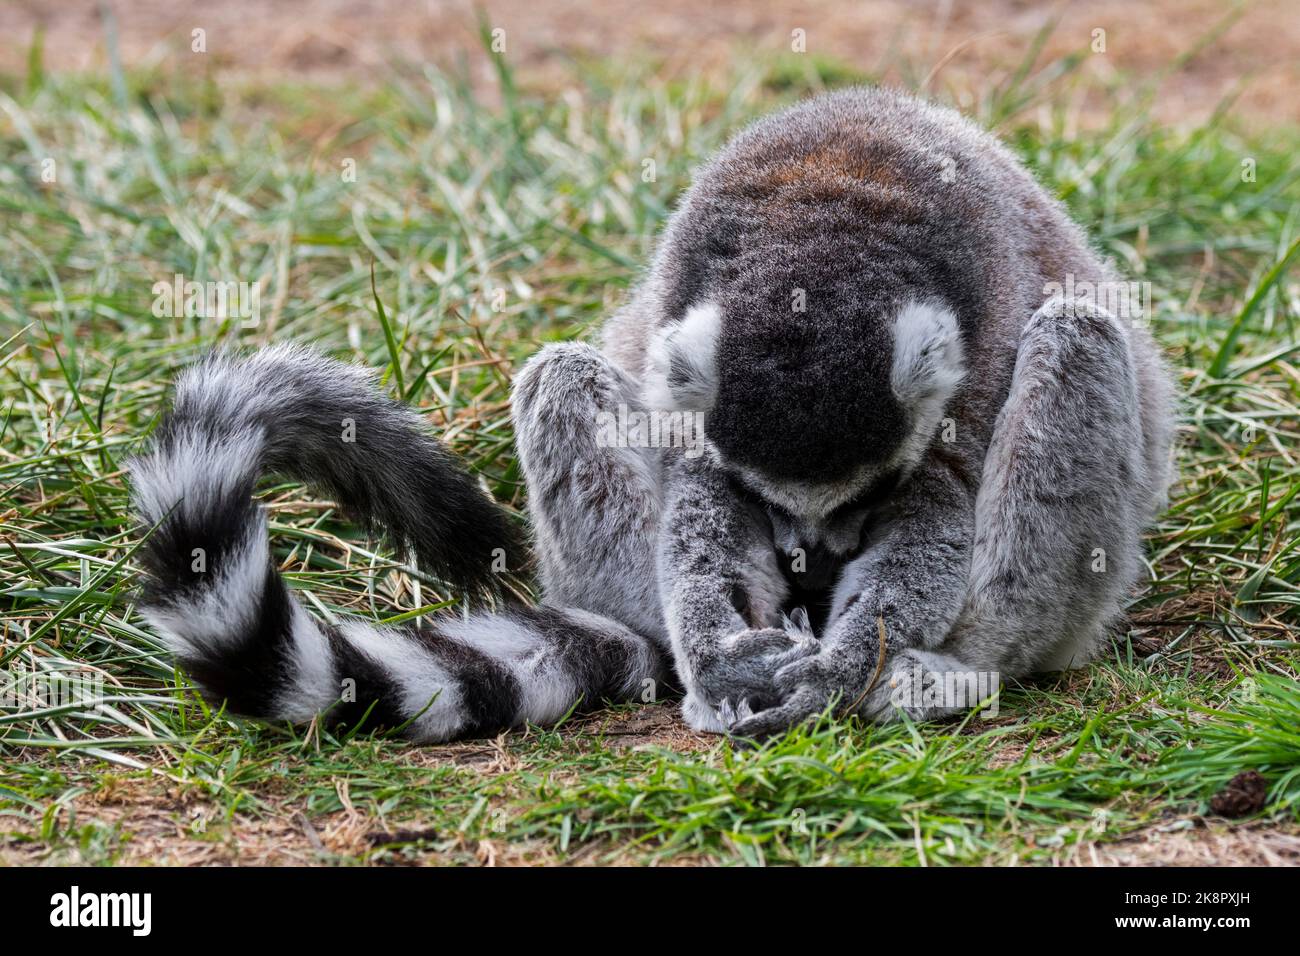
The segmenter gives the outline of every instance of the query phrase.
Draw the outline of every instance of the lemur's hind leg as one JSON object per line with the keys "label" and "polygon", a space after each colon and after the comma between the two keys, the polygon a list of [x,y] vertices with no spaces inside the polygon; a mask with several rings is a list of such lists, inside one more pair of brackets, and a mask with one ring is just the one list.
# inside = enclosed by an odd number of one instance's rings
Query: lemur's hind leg
{"label": "lemur's hind leg", "polygon": [[524,472],[545,603],[576,608],[611,618],[666,648],[666,636],[657,583],[655,545],[661,510],[659,448],[625,447],[614,424],[641,409],[635,380],[587,344],[568,343],[545,346],[521,371],[514,386],[513,409],[517,446]]}
{"label": "lemur's hind leg", "polygon": [[1106,629],[1121,615],[1124,598],[1143,568],[1141,532],[1149,513],[1152,483],[1145,446],[1164,437],[1144,435],[1135,369],[1127,333],[1112,315],[1082,302],[1054,300],[1042,306],[1022,332],[1010,394],[996,422],[976,504],[975,542],[967,596],[957,622],[938,648],[912,650],[891,661],[880,689],[872,694],[864,713],[886,720],[900,707],[919,718],[966,710],[975,704],[973,687],[984,697],[997,688],[997,679],[1082,665],[1101,649]]}

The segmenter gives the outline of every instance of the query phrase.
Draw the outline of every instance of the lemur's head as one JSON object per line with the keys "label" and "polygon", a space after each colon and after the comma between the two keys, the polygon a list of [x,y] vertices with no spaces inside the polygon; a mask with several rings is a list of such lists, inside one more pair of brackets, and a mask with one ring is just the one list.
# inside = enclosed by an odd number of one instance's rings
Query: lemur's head
{"label": "lemur's head", "polygon": [[850,331],[810,320],[776,329],[747,315],[729,323],[726,310],[739,304],[707,300],[689,307],[681,320],[658,329],[650,348],[645,397],[651,408],[702,413],[705,453],[730,473],[740,487],[769,504],[779,547],[814,544],[841,555],[857,548],[864,522],[913,470],[938,430],[947,402],[964,375],[962,346],[954,312],[940,300],[915,298],[892,305],[887,316]]}
{"label": "lemur's head", "polygon": [[780,114],[739,136],[698,175],[671,224],[655,266],[665,315],[650,346],[645,397],[652,408],[703,412],[704,450],[744,488],[768,504],[779,547],[795,540],[845,554],[857,546],[866,517],[913,469],[934,437],[950,397],[965,373],[957,310],[970,308],[961,291],[976,285],[948,255],[929,261],[902,252],[949,240],[951,195],[921,202],[935,176],[888,143],[867,142],[857,132],[871,118],[855,114],[854,101],[828,97],[816,109]]}

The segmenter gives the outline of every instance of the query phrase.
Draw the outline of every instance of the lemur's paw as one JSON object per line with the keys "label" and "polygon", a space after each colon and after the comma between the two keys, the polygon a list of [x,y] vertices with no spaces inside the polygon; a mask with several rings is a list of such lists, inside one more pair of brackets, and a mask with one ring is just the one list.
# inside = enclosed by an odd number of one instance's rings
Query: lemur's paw
{"label": "lemur's paw", "polygon": [[[720,642],[721,656],[733,666],[743,667],[746,662],[764,661],[772,665],[768,672],[769,676],[787,663],[816,653],[820,649],[820,645],[810,631],[800,626],[797,619],[784,618],[782,628],[749,629],[727,636]],[[806,615],[803,619],[806,626]]]}
{"label": "lemur's paw", "polygon": [[737,737],[758,739],[783,733],[793,727],[817,718],[840,694],[840,689],[844,684],[844,676],[837,674],[836,661],[828,654],[820,651],[820,645],[814,652],[789,660],[776,670],[772,679],[775,696],[766,700],[766,707],[758,708],[748,715],[737,715],[738,719],[728,722],[729,733]]}
{"label": "lemur's paw", "polygon": [[816,638],[806,608],[801,605],[792,609],[789,614],[782,614],[782,628],[793,640],[802,641]]}
{"label": "lemur's paw", "polygon": [[779,704],[761,710],[746,717],[738,714],[738,719],[729,724],[728,731],[735,738],[760,739],[779,734],[819,716],[825,711],[829,702],[829,697],[823,689],[811,686],[803,686],[783,698]]}
{"label": "lemur's paw", "polygon": [[837,715],[855,704],[868,669],[868,661],[861,655],[829,649],[789,661],[779,668],[773,676],[773,684],[778,696],[767,707],[746,718],[731,723],[728,728],[734,736],[759,738],[781,733],[797,725],[820,717],[830,706]]}
{"label": "lemur's paw", "polygon": [[998,692],[1000,676],[995,672],[979,672],[950,656],[918,649],[909,649],[901,653],[891,662],[882,678],[868,693],[856,711],[861,717],[879,723],[886,723],[901,719],[904,714],[916,721],[933,720],[964,713],[986,702]]}
{"label": "lemur's paw", "polygon": [[692,730],[702,733],[716,733],[721,734],[727,732],[727,726],[720,717],[718,709],[705,702],[695,692],[687,692],[682,704],[682,711],[683,719]]}
{"label": "lemur's paw", "polygon": [[730,700],[734,706],[747,699],[754,708],[777,697],[773,680],[777,671],[791,662],[815,653],[818,646],[816,640],[797,631],[791,632],[776,628],[741,631],[724,638],[713,653],[696,668],[694,683],[701,696],[716,707],[724,700]]}
{"label": "lemur's paw", "polygon": [[718,717],[725,726],[729,727],[742,720],[748,719],[754,713],[748,699],[742,699],[738,702],[734,703],[728,699],[723,699],[718,708]]}

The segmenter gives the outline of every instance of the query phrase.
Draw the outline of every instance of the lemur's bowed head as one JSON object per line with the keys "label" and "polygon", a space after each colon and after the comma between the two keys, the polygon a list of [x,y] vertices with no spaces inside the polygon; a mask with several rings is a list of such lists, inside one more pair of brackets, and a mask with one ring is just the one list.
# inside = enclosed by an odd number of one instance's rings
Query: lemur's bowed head
{"label": "lemur's bowed head", "polygon": [[[607,323],[600,346],[549,344],[516,373],[511,407],[543,600],[380,628],[363,619],[319,620],[293,597],[267,547],[265,518],[251,496],[257,476],[271,470],[312,482],[418,555],[425,570],[475,589],[518,567],[512,526],[413,413],[378,393],[366,372],[290,347],[207,359],[179,379],[174,409],[133,469],[136,508],[155,531],[144,544],[145,613],[207,695],[255,717],[397,726],[429,742],[559,719],[574,708],[680,690],[690,726],[751,737],[777,732],[835,707],[878,720],[960,713],[980,699],[933,700],[922,688],[980,673],[985,694],[1000,678],[1079,665],[1097,653],[1143,569],[1141,532],[1164,501],[1172,430],[1169,380],[1148,332],[1090,301],[1047,296],[1069,278],[1095,289],[1117,278],[1062,209],[1002,145],[955,113],[893,91],[852,90],[804,101],[743,131],[700,172],[668,224],[643,282]],[[644,441],[612,440],[596,424],[615,414],[701,413],[705,454]],[[355,441],[338,440],[342,420],[355,422]]]}
{"label": "lemur's bowed head", "polygon": [[801,503],[812,509],[836,507],[835,496],[848,496],[885,477],[905,475],[916,462],[951,395],[965,374],[961,340],[955,315],[941,300],[887,300],[873,308],[852,297],[838,316],[834,305],[816,304],[816,319],[787,302],[768,307],[736,295],[718,294],[715,299],[688,309],[680,322],[663,327],[651,348],[651,379],[648,401],[657,407],[701,412],[705,416],[707,443],[716,460],[741,475],[761,476],[773,485],[823,486],[827,494]]}

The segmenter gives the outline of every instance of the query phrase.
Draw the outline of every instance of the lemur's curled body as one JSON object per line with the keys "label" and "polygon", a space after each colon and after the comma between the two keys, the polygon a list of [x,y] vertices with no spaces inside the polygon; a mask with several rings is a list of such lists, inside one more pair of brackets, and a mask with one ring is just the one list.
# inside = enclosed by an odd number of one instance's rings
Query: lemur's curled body
{"label": "lemur's curled body", "polygon": [[[267,469],[312,481],[414,551],[428,570],[467,586],[488,583],[494,547],[518,555],[508,524],[410,412],[378,395],[362,372],[290,347],[204,361],[179,379],[175,409],[133,471],[138,510],[156,529],[145,545],[147,615],[207,693],[250,715],[274,719],[376,720],[428,742],[561,717],[580,701],[633,699],[674,670],[692,727],[755,736],[784,729],[837,703],[873,719],[938,716],[957,705],[908,691],[955,673],[984,672],[1010,677],[1082,664],[1097,652],[1142,569],[1141,532],[1161,506],[1169,479],[1170,382],[1147,331],[1085,299],[1048,295],[1052,287],[1101,288],[1117,279],[1078,229],[1003,146],[953,112],[890,91],[856,90],[819,97],[762,121],[736,137],[697,177],[665,231],[648,274],[628,304],[608,321],[602,345],[548,345],[517,375],[512,402],[544,603],[394,628],[317,621],[291,597],[271,560],[252,484]],[[600,433],[611,418],[636,412],[701,414],[704,434],[698,447],[652,447]],[[357,440],[339,441],[340,422],[351,418]]]}

